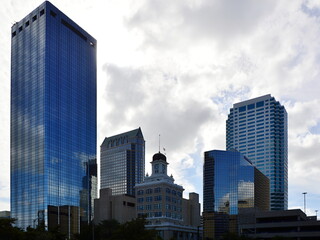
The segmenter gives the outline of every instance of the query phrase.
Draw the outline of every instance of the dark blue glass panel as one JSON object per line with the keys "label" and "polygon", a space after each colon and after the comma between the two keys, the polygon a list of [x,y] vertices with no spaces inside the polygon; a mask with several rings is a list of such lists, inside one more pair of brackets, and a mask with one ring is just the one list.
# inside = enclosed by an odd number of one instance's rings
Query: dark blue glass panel
{"label": "dark blue glass panel", "polygon": [[264,101],[259,101],[261,102],[257,102],[256,105],[257,108],[264,106]]}
{"label": "dark blue glass panel", "polygon": [[255,104],[250,104],[247,106],[248,110],[254,109],[255,108]]}
{"label": "dark blue glass panel", "polygon": [[239,112],[243,112],[246,111],[246,106],[241,106],[243,107],[239,107]]}

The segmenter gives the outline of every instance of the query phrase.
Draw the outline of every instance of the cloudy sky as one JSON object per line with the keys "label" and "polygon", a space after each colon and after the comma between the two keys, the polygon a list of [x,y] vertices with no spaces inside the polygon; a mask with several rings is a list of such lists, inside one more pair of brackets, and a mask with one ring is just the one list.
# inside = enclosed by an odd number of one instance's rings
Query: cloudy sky
{"label": "cloudy sky", "polygon": [[[199,192],[202,200],[202,178],[203,152],[207,150],[225,149],[225,120],[233,103],[270,93],[286,107],[289,119],[289,208],[303,208],[303,192],[307,192],[307,213],[315,216],[315,210],[320,209],[320,186],[320,148],[320,0],[295,0],[297,1],[277,0],[258,1],[254,0],[128,0],[68,0],[52,0],[51,2],[98,40],[98,149],[105,137],[141,126],[146,142],[146,171],[150,172],[150,161],[153,154],[158,151],[158,135],[161,134],[161,146],[165,147],[169,163],[169,174],[172,173],[177,183],[185,186],[185,196],[192,191]],[[9,210],[10,206],[10,159],[9,155],[10,145],[10,30],[13,23],[20,20],[40,4],[42,0],[5,0],[1,2],[0,15],[0,28],[2,33],[0,40],[0,162],[1,166],[0,179],[0,210]]]}

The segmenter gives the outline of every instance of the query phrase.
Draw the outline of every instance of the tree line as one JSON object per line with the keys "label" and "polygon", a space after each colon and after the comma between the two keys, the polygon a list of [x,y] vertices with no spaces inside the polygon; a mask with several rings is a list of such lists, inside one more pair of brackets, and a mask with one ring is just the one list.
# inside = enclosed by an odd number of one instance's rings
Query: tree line
{"label": "tree line", "polygon": [[[149,230],[145,228],[145,219],[137,219],[121,224],[115,220],[106,220],[97,225],[93,225],[91,224],[86,226],[81,229],[81,233],[73,235],[71,239],[74,240],[159,240],[163,239],[159,237],[156,230]],[[25,230],[19,228],[14,226],[15,219],[0,219],[0,239],[3,240],[64,240],[68,239],[66,234],[61,233],[58,228],[52,230],[48,230],[43,226],[40,225],[35,228],[29,227]]]}

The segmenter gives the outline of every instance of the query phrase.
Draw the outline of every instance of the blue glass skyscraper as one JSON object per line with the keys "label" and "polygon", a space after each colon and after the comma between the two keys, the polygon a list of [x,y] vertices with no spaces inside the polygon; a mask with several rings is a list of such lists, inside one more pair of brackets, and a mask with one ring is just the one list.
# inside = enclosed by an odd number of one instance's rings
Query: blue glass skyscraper
{"label": "blue glass skyscraper", "polygon": [[282,210],[287,209],[288,205],[288,145],[287,141],[288,136],[287,129],[287,113],[284,107],[270,95],[266,95],[260,97],[234,104],[230,111],[226,122],[227,128],[226,130],[227,140],[226,144],[227,150],[236,149],[249,158],[260,171],[270,178],[270,204],[271,210]]}
{"label": "blue glass skyscraper", "polygon": [[83,221],[88,222],[91,214],[89,205],[91,201],[88,196],[88,161],[96,158],[96,40],[49,2],[46,1],[20,21],[12,26],[11,41],[11,211],[12,217],[17,219],[16,224],[23,228],[44,224],[50,228],[59,225],[69,233],[79,232],[79,223]]}
{"label": "blue glass skyscraper", "polygon": [[142,183],[144,179],[145,169],[145,141],[141,129],[139,128],[113,136],[105,138],[101,146],[100,161],[101,166],[100,169],[100,188],[112,188],[112,195],[124,194],[135,195],[135,191],[134,186],[138,183]]}
{"label": "blue glass skyscraper", "polygon": [[254,166],[244,155],[237,151],[228,151],[212,150],[204,153],[203,184],[203,208],[204,234],[205,238],[210,238],[219,239],[224,233],[237,231],[236,217],[240,208],[257,208],[261,210],[269,210],[270,205],[269,196],[269,179]]}

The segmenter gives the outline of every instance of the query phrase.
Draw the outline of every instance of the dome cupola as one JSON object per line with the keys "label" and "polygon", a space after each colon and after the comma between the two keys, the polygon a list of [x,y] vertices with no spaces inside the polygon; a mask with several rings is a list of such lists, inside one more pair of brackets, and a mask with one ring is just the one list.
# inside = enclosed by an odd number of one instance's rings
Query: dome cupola
{"label": "dome cupola", "polygon": [[157,174],[167,175],[167,166],[168,164],[166,160],[166,156],[160,152],[157,153],[153,155],[153,159],[151,163],[152,165],[152,174],[159,175]]}
{"label": "dome cupola", "polygon": [[166,162],[166,156],[163,154],[159,152],[159,153],[154,154],[153,157],[153,161],[162,160]]}

